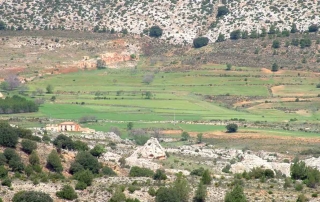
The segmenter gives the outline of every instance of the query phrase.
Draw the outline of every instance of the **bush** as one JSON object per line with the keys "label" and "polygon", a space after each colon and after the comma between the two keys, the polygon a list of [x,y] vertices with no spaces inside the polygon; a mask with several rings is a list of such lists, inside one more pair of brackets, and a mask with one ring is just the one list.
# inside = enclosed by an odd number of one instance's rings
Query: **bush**
{"label": "bush", "polygon": [[68,138],[66,135],[59,134],[61,135],[59,135],[54,139],[53,143],[57,148],[68,149],[70,149],[68,150],[74,149],[74,145],[72,140],[69,136]]}
{"label": "bush", "polygon": [[64,185],[61,191],[56,192],[56,195],[60,198],[66,199],[69,200],[73,200],[77,198],[78,198],[78,197],[74,189],[69,185]]}
{"label": "bush", "polygon": [[232,31],[230,34],[230,39],[235,40],[237,40],[241,38],[241,31],[239,30],[234,30],[236,31]]}
{"label": "bush", "polygon": [[117,175],[110,167],[106,166],[102,168],[102,172],[104,175],[111,176],[117,176]]}
{"label": "bush", "polygon": [[100,157],[103,153],[107,152],[106,151],[103,145],[97,145],[92,149],[90,151],[91,155],[95,156],[96,157]]}
{"label": "bush", "polygon": [[209,41],[210,40],[206,37],[197,37],[199,38],[195,38],[193,41],[193,44],[195,48],[200,48],[207,45]]}
{"label": "bush", "polygon": [[318,25],[314,24],[314,25],[309,26],[309,32],[317,32],[319,29]]}
{"label": "bush", "polygon": [[238,125],[233,123],[232,123],[230,124],[229,124],[226,126],[227,132],[232,133],[237,132],[238,128]]}
{"label": "bush", "polygon": [[81,181],[80,181],[76,184],[75,189],[78,190],[83,190],[87,188],[87,184]]}
{"label": "bush", "polygon": [[155,173],[151,170],[147,168],[142,168],[135,166],[131,167],[131,169],[129,175],[131,177],[152,177],[154,174]]}
{"label": "bush", "polygon": [[53,202],[53,199],[49,196],[51,195],[42,192],[32,191],[21,191],[17,193],[16,193],[13,198],[12,201],[15,202],[49,202]]}
{"label": "bush", "polygon": [[161,37],[163,33],[163,30],[158,26],[152,26],[149,31],[149,36],[152,37]]}
{"label": "bush", "polygon": [[207,194],[206,186],[204,185],[202,181],[200,181],[200,182],[197,189],[195,193],[195,195],[193,199],[194,202],[204,202]]}
{"label": "bush", "polygon": [[8,148],[7,147],[4,151],[4,153],[3,153],[5,157],[7,160],[7,162],[11,160],[12,159],[16,158],[20,158],[19,156],[14,149]]}
{"label": "bush", "polygon": [[177,193],[174,189],[170,188],[162,187],[160,187],[157,192],[156,194],[155,201],[158,202],[175,202],[180,201]]}
{"label": "bush", "polygon": [[23,172],[24,168],[24,165],[21,160],[20,157],[18,158],[13,158],[9,161],[8,165],[9,163],[9,167],[13,170],[11,171],[17,172],[21,172],[19,173]]}
{"label": "bush", "polygon": [[109,201],[110,202],[121,202],[126,200],[126,199],[125,195],[122,190],[121,187],[117,187],[114,194],[113,195]]}
{"label": "bush", "polygon": [[86,183],[86,185],[90,186],[92,183],[93,179],[93,175],[91,171],[87,170],[85,170],[75,173],[74,178],[79,181],[82,182]]}
{"label": "bush", "polygon": [[298,191],[302,191],[303,187],[303,184],[299,183],[296,183],[295,186],[295,190]]}
{"label": "bush", "polygon": [[274,40],[272,44],[272,48],[277,48],[275,49],[280,48],[280,42],[278,40]]}
{"label": "bush", "polygon": [[37,149],[37,145],[36,142],[29,140],[22,140],[21,144],[22,148],[22,150],[28,154],[30,154],[32,151]]}
{"label": "bush", "polygon": [[8,176],[8,172],[6,168],[4,166],[0,166],[0,179],[3,179],[7,177]]}
{"label": "bush", "polygon": [[206,170],[205,170],[202,176],[201,181],[201,183],[202,181],[204,185],[208,185],[211,184],[212,178],[208,169]]}
{"label": "bush", "polygon": [[32,165],[39,165],[40,164],[40,160],[36,151],[34,149],[29,156],[29,163]]}
{"label": "bush", "polygon": [[3,186],[11,187],[12,183],[12,181],[8,178],[7,178],[5,179],[1,182],[2,187]]}
{"label": "bush", "polygon": [[279,71],[277,70],[279,69],[277,63],[273,63],[271,70],[273,72]]}
{"label": "bush", "polygon": [[106,69],[107,67],[106,62],[104,60],[100,59],[98,59],[96,65],[97,69],[101,70],[102,69]]}
{"label": "bush", "polygon": [[74,174],[76,173],[84,170],[84,168],[81,164],[77,162],[73,162],[72,164],[71,162],[71,165],[69,169],[69,173]]}
{"label": "bush", "polygon": [[47,159],[47,163],[46,167],[51,170],[55,172],[58,172],[59,173],[63,171],[63,169],[60,158],[56,150],[52,150]]}
{"label": "bush", "polygon": [[197,169],[191,171],[190,175],[202,176],[204,172],[205,171],[203,167],[201,167]]}
{"label": "bush", "polygon": [[0,122],[0,144],[1,146],[10,147],[15,147],[18,142],[18,136],[14,128],[9,125],[8,123],[4,122]]}
{"label": "bush", "polygon": [[128,190],[130,193],[134,193],[136,190],[140,190],[141,188],[137,186],[133,185],[129,185]]}
{"label": "bush", "polygon": [[181,141],[187,141],[190,137],[189,133],[185,131],[183,133],[182,131],[181,137]]}
{"label": "bush", "polygon": [[93,173],[95,174],[99,173],[100,165],[97,159],[88,152],[84,151],[78,153],[75,159],[75,162],[78,163],[83,166],[84,169],[88,169],[89,170]]}
{"label": "bush", "polygon": [[150,187],[148,191],[148,194],[151,196],[155,196],[156,194],[156,192],[154,188],[152,187]]}
{"label": "bush", "polygon": [[222,172],[227,173],[229,173],[231,168],[231,165],[229,164],[225,166],[222,170]]}
{"label": "bush", "polygon": [[227,192],[225,196],[225,200],[223,201],[228,202],[247,202],[246,198],[244,194],[242,186],[241,186],[237,184],[233,189],[231,192]]}
{"label": "bush", "polygon": [[88,144],[79,140],[77,140],[73,142],[74,148],[75,150],[82,151],[88,151],[89,149],[88,145],[86,145]]}
{"label": "bush", "polygon": [[164,170],[157,169],[155,174],[153,175],[153,179],[156,180],[166,180],[167,178],[167,177]]}
{"label": "bush", "polygon": [[3,165],[5,165],[7,161],[7,160],[4,154],[2,153],[0,153],[0,166]]}
{"label": "bush", "polygon": [[228,8],[225,6],[221,6],[217,8],[219,9],[218,10],[217,17],[220,17],[228,14],[229,12]]}
{"label": "bush", "polygon": [[150,138],[150,136],[148,135],[134,135],[133,139],[134,139],[136,144],[138,145],[142,145],[141,146],[145,144]]}

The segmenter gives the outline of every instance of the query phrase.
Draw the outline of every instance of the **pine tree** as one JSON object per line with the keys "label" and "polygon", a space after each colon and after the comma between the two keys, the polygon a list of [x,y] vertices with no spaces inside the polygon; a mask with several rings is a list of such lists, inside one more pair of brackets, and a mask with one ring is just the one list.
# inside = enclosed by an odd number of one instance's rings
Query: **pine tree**
{"label": "pine tree", "polygon": [[204,202],[207,194],[206,186],[204,185],[202,181],[200,181],[193,200],[195,202]]}
{"label": "pine tree", "polygon": [[47,159],[47,168],[52,170],[53,171],[58,172],[60,173],[63,169],[60,158],[56,150],[52,150],[52,151],[49,155]]}
{"label": "pine tree", "polygon": [[208,169],[206,170],[205,170],[202,176],[201,180],[203,183],[203,184],[207,185],[211,184],[212,178]]}
{"label": "pine tree", "polygon": [[247,200],[244,194],[243,189],[238,183],[233,189],[231,192],[227,192],[225,196],[225,202],[247,202]]}

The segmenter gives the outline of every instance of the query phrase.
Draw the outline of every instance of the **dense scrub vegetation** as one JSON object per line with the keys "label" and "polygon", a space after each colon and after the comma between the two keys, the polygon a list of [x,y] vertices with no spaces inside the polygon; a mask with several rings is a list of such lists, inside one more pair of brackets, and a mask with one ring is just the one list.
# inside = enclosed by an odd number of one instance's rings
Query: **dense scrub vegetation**
{"label": "dense scrub vegetation", "polygon": [[11,97],[7,97],[4,99],[0,99],[0,114],[5,114],[20,113],[37,112],[38,110],[38,105],[33,101],[28,100],[22,97],[15,95]]}

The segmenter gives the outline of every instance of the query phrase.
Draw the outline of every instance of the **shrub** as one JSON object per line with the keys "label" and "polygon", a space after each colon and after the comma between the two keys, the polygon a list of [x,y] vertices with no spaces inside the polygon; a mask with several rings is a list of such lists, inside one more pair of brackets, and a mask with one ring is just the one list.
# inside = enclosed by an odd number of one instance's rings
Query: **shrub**
{"label": "shrub", "polygon": [[273,72],[279,71],[277,70],[279,69],[277,63],[273,63],[271,70]]}
{"label": "shrub", "polygon": [[154,174],[155,173],[151,170],[147,168],[142,168],[135,166],[131,167],[131,169],[129,175],[131,177],[152,177]]}
{"label": "shrub", "polygon": [[226,126],[227,132],[232,133],[237,132],[238,128],[238,125],[233,123],[232,123],[230,124],[229,124]]}
{"label": "shrub", "polygon": [[239,30],[235,30],[231,32],[230,35],[230,39],[235,40],[237,40],[241,38],[241,31]]}
{"label": "shrub", "polygon": [[78,190],[83,190],[87,188],[87,184],[81,181],[80,181],[76,184],[75,189]]}
{"label": "shrub", "polygon": [[304,194],[300,194],[298,197],[297,201],[295,202],[307,202],[308,200],[305,196]]}
{"label": "shrub", "polygon": [[139,145],[144,145],[150,138],[150,136],[148,135],[134,135],[133,139],[134,139],[136,144]]}
{"label": "shrub", "polygon": [[153,179],[156,180],[166,180],[167,178],[167,177],[164,170],[157,169],[155,174],[153,175]]}
{"label": "shrub", "polygon": [[49,196],[51,195],[42,192],[32,191],[21,191],[17,193],[16,193],[13,198],[12,201],[15,202],[49,202],[53,202],[53,199]]}
{"label": "shrub", "polygon": [[3,186],[11,187],[12,183],[12,181],[8,178],[7,178],[5,179],[1,182],[2,187]]}
{"label": "shrub", "polygon": [[160,187],[157,192],[156,194],[155,201],[158,202],[175,202],[180,201],[178,195],[175,190],[171,188],[161,187]]}
{"label": "shrub", "polygon": [[295,190],[298,191],[302,191],[303,187],[303,184],[299,183],[296,183],[295,186]]}
{"label": "shrub", "polygon": [[83,166],[84,169],[88,169],[89,170],[93,173],[99,173],[100,165],[97,159],[88,152],[84,151],[78,153],[75,159],[75,162],[78,163]]}
{"label": "shrub", "polygon": [[231,165],[229,164],[225,166],[222,170],[222,172],[227,173],[229,173],[231,168]]}
{"label": "shrub", "polygon": [[316,85],[316,88],[320,88],[320,83]]}
{"label": "shrub", "polygon": [[37,145],[36,142],[29,140],[22,140],[21,144],[22,148],[22,150],[28,154],[30,154],[32,151],[37,149]]}
{"label": "shrub", "polygon": [[56,150],[52,150],[47,159],[47,163],[46,167],[51,170],[55,172],[58,172],[59,173],[63,171],[63,169],[60,158]]}
{"label": "shrub", "polygon": [[161,37],[163,33],[163,30],[158,26],[152,26],[149,31],[149,36],[152,37]]}
{"label": "shrub", "polygon": [[61,191],[56,192],[56,195],[60,198],[66,199],[69,200],[73,200],[77,198],[78,198],[78,197],[74,189],[69,185],[64,185]]}
{"label": "shrub", "polygon": [[200,48],[207,45],[209,41],[210,40],[206,37],[197,37],[199,38],[195,38],[193,41],[193,44],[195,48]]}
{"label": "shrub", "polygon": [[24,168],[24,165],[21,160],[20,157],[18,158],[13,158],[9,161],[8,165],[9,163],[9,167],[13,170],[11,171],[18,172],[23,172]]}
{"label": "shrub", "polygon": [[128,190],[130,193],[134,193],[136,190],[140,190],[141,188],[137,186],[133,185],[129,185]]}
{"label": "shrub", "polygon": [[106,166],[102,168],[102,172],[104,175],[111,176],[117,176],[117,175],[110,167]]}
{"label": "shrub", "polygon": [[88,144],[79,140],[77,140],[73,142],[74,148],[75,150],[82,151],[88,151],[89,149],[88,145],[86,145]]}
{"label": "shrub", "polygon": [[70,149],[68,150],[74,149],[74,145],[72,140],[69,136],[68,138],[66,135],[59,134],[61,135],[59,135],[54,139],[53,143],[57,148],[68,149]]}
{"label": "shrub", "polygon": [[7,160],[7,161],[11,161],[9,160],[16,158],[20,158],[19,156],[14,149],[8,148],[7,147],[4,151],[4,153],[3,153],[5,157]]}
{"label": "shrub", "polygon": [[244,194],[242,186],[241,186],[237,184],[233,189],[231,192],[228,192],[226,193],[224,201],[227,202],[247,202],[246,198]]}
{"label": "shrub", "polygon": [[18,136],[15,131],[13,127],[11,127],[8,123],[4,122],[0,122],[0,144],[1,146],[10,147],[15,147],[18,142]]}
{"label": "shrub", "polygon": [[77,162],[73,162],[72,164],[71,162],[71,165],[69,169],[69,173],[74,174],[76,173],[84,170],[84,168],[81,164]]}
{"label": "shrub", "polygon": [[101,70],[102,69],[106,69],[107,67],[106,62],[104,60],[100,59],[98,59],[96,65],[97,69]]}
{"label": "shrub", "polygon": [[275,49],[280,48],[280,42],[278,40],[274,40],[272,44],[272,48],[277,48]]}
{"label": "shrub", "polygon": [[202,181],[204,185],[208,185],[211,184],[212,178],[208,169],[206,170],[205,170],[202,176],[201,181]]}
{"label": "shrub", "polygon": [[195,195],[193,201],[196,202],[204,202],[207,194],[206,186],[204,185],[202,181],[201,180],[195,193]]}
{"label": "shrub", "polygon": [[309,32],[317,32],[319,29],[318,25],[314,24],[314,25],[309,26]]}
{"label": "shrub", "polygon": [[150,187],[148,191],[148,194],[151,196],[155,196],[156,194],[156,192],[154,188],[152,187]]}
{"label": "shrub", "polygon": [[221,6],[217,8],[219,9],[218,10],[217,17],[220,17],[228,14],[229,12],[228,8],[225,6]]}
{"label": "shrub", "polygon": [[29,156],[29,163],[32,165],[39,165],[40,164],[40,160],[36,151],[34,149]]}
{"label": "shrub", "polygon": [[205,171],[203,167],[201,167],[197,169],[191,171],[190,175],[202,176],[204,172]]}
{"label": "shrub", "polygon": [[97,145],[92,149],[90,151],[91,155],[95,156],[96,157],[100,157],[103,153],[107,152],[106,151],[103,145]]}
{"label": "shrub", "polygon": [[190,137],[189,133],[185,131],[183,133],[182,131],[181,137],[181,141],[187,141]]}
{"label": "shrub", "polygon": [[0,166],[0,179],[3,179],[7,177],[8,176],[8,172],[6,168],[4,166]]}
{"label": "shrub", "polygon": [[266,169],[264,172],[264,176],[267,178],[274,178],[274,172],[270,169]]}
{"label": "shrub", "polygon": [[126,199],[125,195],[122,190],[121,187],[117,187],[114,194],[113,195],[109,201],[110,202],[118,202],[125,201]]}
{"label": "shrub", "polygon": [[79,181],[82,182],[86,183],[86,185],[90,186],[92,183],[93,179],[93,175],[91,171],[87,170],[85,170],[75,173],[74,178]]}
{"label": "shrub", "polygon": [[0,166],[3,165],[5,165],[7,161],[7,160],[4,154],[2,153],[0,153]]}

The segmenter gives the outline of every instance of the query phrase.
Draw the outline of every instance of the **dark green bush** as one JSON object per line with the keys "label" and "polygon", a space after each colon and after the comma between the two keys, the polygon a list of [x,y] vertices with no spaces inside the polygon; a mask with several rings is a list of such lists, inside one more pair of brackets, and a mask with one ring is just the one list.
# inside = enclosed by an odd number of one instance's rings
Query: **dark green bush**
{"label": "dark green bush", "polygon": [[3,165],[5,165],[7,161],[7,160],[4,154],[2,153],[0,153],[0,166]]}
{"label": "dark green bush", "polygon": [[203,167],[201,167],[192,171],[191,171],[190,175],[191,173],[191,175],[202,176],[204,172],[205,171]]}
{"label": "dark green bush", "polygon": [[24,165],[21,160],[20,157],[18,158],[13,158],[9,161],[8,165],[9,163],[9,167],[13,170],[11,171],[17,172],[21,172],[19,173],[23,172],[24,168]]}
{"label": "dark green bush", "polygon": [[51,170],[55,172],[58,172],[59,173],[63,171],[63,166],[62,168],[61,160],[56,150],[54,148],[49,155],[47,159],[47,162],[46,167]]}
{"label": "dark green bush", "polygon": [[225,196],[225,200],[223,201],[228,202],[247,202],[247,200],[244,194],[242,186],[241,186],[237,184],[233,189],[231,192],[227,192]]}
{"label": "dark green bush", "polygon": [[9,178],[5,178],[1,183],[2,187],[3,186],[11,187],[12,183],[12,182]]}
{"label": "dark green bush", "polygon": [[199,38],[195,38],[193,41],[193,44],[195,48],[200,48],[207,45],[209,41],[210,40],[206,37],[197,37]]}
{"label": "dark green bush", "polygon": [[106,166],[105,165],[102,169],[102,173],[105,175],[110,176],[117,176],[117,175],[110,167]]}
{"label": "dark green bush", "polygon": [[83,170],[83,171],[78,172],[74,174],[74,178],[80,182],[82,182],[86,183],[86,185],[90,186],[92,183],[94,177],[91,171],[87,170]]}
{"label": "dark green bush", "polygon": [[226,126],[227,132],[232,133],[237,132],[238,128],[238,125],[233,123],[232,123],[230,124],[229,124]]}
{"label": "dark green bush", "polygon": [[80,151],[88,151],[89,149],[88,145],[87,144],[87,143],[77,140],[73,142],[74,146],[74,149]]}
{"label": "dark green bush", "polygon": [[147,168],[142,168],[135,166],[131,167],[131,169],[129,175],[131,177],[152,177],[154,174],[155,173],[151,170]]}
{"label": "dark green bush", "polygon": [[78,190],[83,190],[87,188],[87,184],[81,181],[80,181],[76,184],[75,189]]}
{"label": "dark green bush", "polygon": [[15,147],[18,142],[18,136],[14,128],[10,126],[7,122],[0,122],[0,144],[1,146],[10,147]]}
{"label": "dark green bush", "polygon": [[174,189],[170,187],[171,188],[164,187],[160,187],[157,192],[156,194],[155,201],[158,202],[175,202],[180,201],[179,198],[178,194],[177,193]]}
{"label": "dark green bush", "polygon": [[161,37],[163,33],[163,30],[158,26],[152,26],[149,31],[149,36],[152,37]]}
{"label": "dark green bush", "polygon": [[84,168],[80,163],[74,162],[72,163],[71,164],[71,165],[69,169],[69,171],[71,174],[75,174],[76,173],[84,170]]}
{"label": "dark green bush", "polygon": [[39,165],[40,164],[40,160],[38,155],[36,151],[34,149],[29,156],[29,163],[32,165]]}
{"label": "dark green bush", "polygon": [[28,154],[30,154],[32,151],[37,149],[37,145],[36,142],[29,140],[22,140],[21,144],[22,148],[22,150]]}
{"label": "dark green bush", "polygon": [[56,192],[56,195],[60,198],[69,200],[73,200],[77,198],[78,198],[78,197],[74,189],[69,185],[64,185],[61,191]]}
{"label": "dark green bush", "polygon": [[97,159],[88,152],[87,151],[83,151],[78,153],[75,159],[75,162],[78,163],[83,166],[84,169],[88,169],[89,170],[93,173],[95,174],[99,173],[100,167],[100,165]]}
{"label": "dark green bush", "polygon": [[165,171],[160,169],[157,169],[154,175],[153,174],[153,179],[156,180],[166,180],[167,178]]}
{"label": "dark green bush", "polygon": [[100,157],[103,153],[107,152],[106,151],[103,145],[95,145],[95,146],[94,148],[90,150],[91,155],[95,156],[96,157]]}
{"label": "dark green bush", "polygon": [[5,157],[7,160],[7,162],[14,158],[20,158],[19,156],[14,149],[8,148],[7,147],[4,151],[4,153],[3,153]]}
{"label": "dark green bush", "polygon": [[21,191],[17,193],[16,193],[13,198],[12,201],[15,202],[53,202],[53,199],[49,196],[51,195],[42,192],[32,191]]}
{"label": "dark green bush", "polygon": [[0,166],[0,179],[3,179],[7,177],[8,176],[8,172],[6,168],[4,166]]}
{"label": "dark green bush", "polygon": [[54,139],[53,144],[58,148],[66,149],[70,150],[74,149],[74,144],[71,138],[65,135],[61,134],[59,135]]}
{"label": "dark green bush", "polygon": [[152,187],[150,187],[148,191],[148,194],[151,196],[155,196],[156,194],[156,192],[154,188]]}

